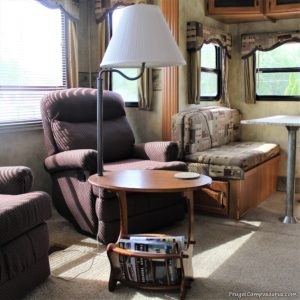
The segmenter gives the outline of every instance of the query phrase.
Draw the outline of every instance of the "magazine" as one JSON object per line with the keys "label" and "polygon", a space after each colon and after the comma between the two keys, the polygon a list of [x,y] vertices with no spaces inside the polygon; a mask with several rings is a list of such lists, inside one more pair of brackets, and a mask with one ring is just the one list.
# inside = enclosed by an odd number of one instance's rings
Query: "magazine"
{"label": "magazine", "polygon": [[[161,236],[151,236],[139,235],[132,234],[128,236],[130,240],[140,240],[153,241],[172,242],[176,243],[177,251],[177,253],[182,253],[180,252],[186,250],[186,238],[184,235],[176,236],[171,236],[167,235]],[[176,265],[177,269],[180,269],[181,268],[180,261],[178,260],[176,260]]]}
{"label": "magazine", "polygon": [[[120,255],[119,258],[121,269],[122,274],[124,274],[126,279],[132,281],[138,282],[136,270],[136,261],[135,257],[131,257],[126,255]],[[129,250],[133,250],[135,249],[131,247],[134,247],[133,243],[129,242],[131,241],[126,239],[121,239],[119,242],[120,249],[121,248]],[[122,269],[123,266],[123,271]]]}
{"label": "magazine", "polygon": [[186,239],[185,236],[181,235],[182,236],[147,236],[139,235],[131,234],[133,235],[129,235],[129,239],[132,240],[141,240],[152,241],[169,242],[173,242],[177,243],[178,247],[178,253],[179,253],[184,250],[185,250]]}
{"label": "magazine", "polygon": [[[126,279],[136,281],[142,283],[153,283],[162,285],[171,284],[177,284],[181,277],[180,263],[178,268],[177,263],[178,259],[172,259],[156,258],[150,259],[142,257],[132,257],[120,255],[119,261],[120,259],[121,272]],[[184,242],[184,237],[163,237],[163,239],[160,237],[130,236],[130,239],[120,239],[120,247],[134,251],[162,254],[169,254],[178,253],[178,243],[175,238],[179,241],[181,249]]]}
{"label": "magazine", "polygon": [[[162,258],[155,258],[150,260],[145,264],[145,270],[141,273],[145,272],[145,282],[149,283],[164,284],[171,284],[171,279],[175,276],[170,274],[175,274],[175,264],[168,264],[167,260]],[[162,254],[175,253],[176,249],[174,243],[161,242],[161,241],[131,240],[134,244],[136,249],[144,249],[139,251],[149,252],[151,253]]]}

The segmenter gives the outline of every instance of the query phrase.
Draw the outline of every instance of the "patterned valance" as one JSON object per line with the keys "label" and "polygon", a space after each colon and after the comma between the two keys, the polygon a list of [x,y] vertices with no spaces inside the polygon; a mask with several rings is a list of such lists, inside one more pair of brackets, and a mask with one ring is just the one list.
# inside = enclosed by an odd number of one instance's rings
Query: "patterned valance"
{"label": "patterned valance", "polygon": [[79,19],[79,1],[81,0],[36,0],[45,6],[52,9],[56,8],[60,8],[66,15],[75,21],[78,21]]}
{"label": "patterned valance", "polygon": [[154,0],[143,0],[145,1],[137,0],[95,0],[95,10],[96,22],[99,23],[103,21],[108,13],[111,11],[113,11],[116,7],[121,6],[126,6],[138,3],[154,4]]}
{"label": "patterned valance", "polygon": [[258,33],[246,34],[242,35],[242,58],[244,59],[250,56],[257,50],[262,50],[264,51],[271,50],[285,43],[295,41],[300,42],[300,31],[294,31],[292,32],[288,32],[266,33]]}
{"label": "patterned valance", "polygon": [[209,27],[200,23],[195,21],[187,22],[187,47],[188,51],[196,51],[200,49],[204,43],[213,43],[211,42],[217,43],[220,47],[224,48],[226,53],[229,58],[231,57],[232,39],[231,35],[219,29]]}

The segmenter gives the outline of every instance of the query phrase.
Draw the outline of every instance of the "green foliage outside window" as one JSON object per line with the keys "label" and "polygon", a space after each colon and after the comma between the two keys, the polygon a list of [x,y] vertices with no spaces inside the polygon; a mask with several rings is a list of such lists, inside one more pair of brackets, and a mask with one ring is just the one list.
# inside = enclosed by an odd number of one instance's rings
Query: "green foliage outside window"
{"label": "green foliage outside window", "polygon": [[258,96],[287,96],[300,97],[300,43],[287,43],[269,51],[256,51],[256,92]]}

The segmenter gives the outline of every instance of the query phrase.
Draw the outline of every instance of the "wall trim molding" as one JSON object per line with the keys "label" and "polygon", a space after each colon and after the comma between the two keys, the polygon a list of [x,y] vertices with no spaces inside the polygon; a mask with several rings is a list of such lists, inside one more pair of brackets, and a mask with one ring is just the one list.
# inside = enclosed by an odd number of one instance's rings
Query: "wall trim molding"
{"label": "wall trim molding", "polygon": [[[178,87],[179,89],[179,80],[178,67],[169,67],[163,69],[163,81],[162,104],[162,140],[171,140],[171,119],[174,114],[178,113],[179,106],[178,101],[179,103]],[[175,39],[178,43],[179,31],[179,0],[162,0],[161,7],[166,20]]]}
{"label": "wall trim molding", "polygon": [[[278,176],[277,181],[277,189],[276,187],[277,191],[287,192],[286,191],[286,176]],[[300,178],[296,178],[295,181],[295,193],[300,193]]]}

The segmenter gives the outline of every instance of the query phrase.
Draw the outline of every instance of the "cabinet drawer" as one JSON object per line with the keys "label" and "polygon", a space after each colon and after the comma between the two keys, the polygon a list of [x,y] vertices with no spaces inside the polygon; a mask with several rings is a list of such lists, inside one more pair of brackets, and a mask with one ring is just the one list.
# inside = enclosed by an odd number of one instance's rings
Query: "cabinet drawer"
{"label": "cabinet drawer", "polygon": [[213,181],[210,187],[211,187],[213,191],[218,191],[223,192],[222,202],[216,194],[207,192],[205,189],[196,191],[194,193],[194,204],[195,212],[211,213],[223,216],[229,216],[229,183],[224,181]]}

